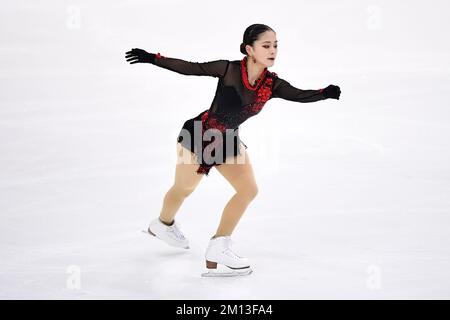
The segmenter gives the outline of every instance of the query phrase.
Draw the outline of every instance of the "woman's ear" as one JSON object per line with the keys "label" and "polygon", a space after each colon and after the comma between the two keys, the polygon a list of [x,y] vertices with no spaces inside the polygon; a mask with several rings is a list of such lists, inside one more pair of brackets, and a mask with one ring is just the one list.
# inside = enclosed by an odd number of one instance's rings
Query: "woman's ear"
{"label": "woman's ear", "polygon": [[246,45],[246,50],[248,55],[251,56],[253,52],[251,51],[253,50],[251,46],[250,45]]}

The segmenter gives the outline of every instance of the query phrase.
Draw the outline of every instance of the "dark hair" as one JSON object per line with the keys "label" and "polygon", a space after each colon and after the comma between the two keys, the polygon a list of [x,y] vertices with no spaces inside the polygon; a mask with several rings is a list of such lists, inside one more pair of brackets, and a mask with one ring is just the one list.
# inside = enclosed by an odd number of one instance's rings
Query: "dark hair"
{"label": "dark hair", "polygon": [[245,31],[243,37],[243,41],[240,46],[240,50],[242,54],[247,55],[246,48],[245,50],[246,45],[248,45],[252,46],[256,39],[257,41],[261,33],[263,33],[267,31],[271,31],[275,32],[273,29],[266,25],[262,24],[251,24]]}

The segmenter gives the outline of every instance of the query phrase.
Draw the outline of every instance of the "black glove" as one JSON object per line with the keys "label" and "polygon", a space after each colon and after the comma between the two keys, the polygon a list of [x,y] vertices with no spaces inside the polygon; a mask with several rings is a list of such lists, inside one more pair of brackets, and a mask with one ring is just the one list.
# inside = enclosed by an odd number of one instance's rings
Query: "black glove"
{"label": "black glove", "polygon": [[328,87],[324,88],[323,93],[324,97],[326,98],[330,98],[339,100],[339,99],[341,92],[341,91],[339,87],[340,86],[330,85]]}
{"label": "black glove", "polygon": [[154,63],[155,55],[156,54],[145,52],[147,51],[138,48],[134,48],[130,51],[126,52],[126,57],[127,61],[131,64],[138,63]]}

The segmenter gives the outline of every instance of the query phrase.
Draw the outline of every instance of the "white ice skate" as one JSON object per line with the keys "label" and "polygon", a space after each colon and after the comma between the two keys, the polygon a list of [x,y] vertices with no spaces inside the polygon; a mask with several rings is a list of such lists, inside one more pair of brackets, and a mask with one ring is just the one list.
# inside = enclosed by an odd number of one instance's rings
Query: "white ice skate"
{"label": "white ice skate", "polygon": [[203,277],[215,277],[238,276],[247,275],[252,273],[252,269],[250,267],[249,260],[236,254],[232,249],[232,241],[230,236],[220,236],[210,240],[208,247],[205,254],[207,272],[202,274]]}
{"label": "white ice skate", "polygon": [[156,237],[162,240],[168,244],[172,246],[187,249],[189,249],[189,242],[180,229],[179,223],[175,222],[170,226],[165,225],[158,217],[151,222],[148,228],[147,232],[151,235]]}

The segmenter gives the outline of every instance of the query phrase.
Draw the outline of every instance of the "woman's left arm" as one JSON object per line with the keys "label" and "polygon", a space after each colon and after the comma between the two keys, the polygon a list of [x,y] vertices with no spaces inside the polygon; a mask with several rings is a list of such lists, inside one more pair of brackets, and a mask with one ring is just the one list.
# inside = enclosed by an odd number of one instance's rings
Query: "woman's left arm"
{"label": "woman's left arm", "polygon": [[283,79],[276,77],[273,84],[271,98],[281,98],[287,100],[299,102],[314,102],[330,98],[339,99],[340,93],[340,89],[338,86],[330,85],[328,87],[316,90],[312,89],[308,89],[306,90],[297,88],[293,86],[287,81]]}

